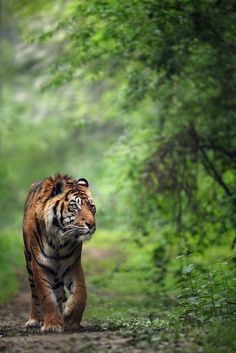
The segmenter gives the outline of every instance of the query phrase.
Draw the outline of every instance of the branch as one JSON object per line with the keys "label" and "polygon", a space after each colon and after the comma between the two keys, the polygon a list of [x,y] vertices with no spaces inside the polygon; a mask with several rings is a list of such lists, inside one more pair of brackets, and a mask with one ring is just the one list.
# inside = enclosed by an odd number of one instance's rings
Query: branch
{"label": "branch", "polygon": [[[215,180],[224,190],[226,194],[230,197],[234,196],[233,195],[231,191],[226,184],[221,176],[217,171],[215,167],[207,155],[207,154],[204,149],[205,148],[200,148],[203,158],[203,163],[207,172],[212,176]],[[236,201],[234,198],[233,202],[236,207]]]}
{"label": "branch", "polygon": [[200,144],[199,147],[204,149],[204,148],[208,149],[212,149],[212,150],[220,152],[230,158],[235,159],[236,159],[236,151],[230,150],[228,150],[221,146],[217,145],[216,145],[213,143],[209,144]]}

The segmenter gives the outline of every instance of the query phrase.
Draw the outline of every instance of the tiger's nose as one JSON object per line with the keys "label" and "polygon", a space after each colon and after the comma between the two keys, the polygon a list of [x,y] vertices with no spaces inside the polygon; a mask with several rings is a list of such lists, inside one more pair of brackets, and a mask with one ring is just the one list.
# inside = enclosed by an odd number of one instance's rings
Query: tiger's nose
{"label": "tiger's nose", "polygon": [[94,224],[92,224],[86,221],[85,223],[86,225],[89,229],[93,228]]}

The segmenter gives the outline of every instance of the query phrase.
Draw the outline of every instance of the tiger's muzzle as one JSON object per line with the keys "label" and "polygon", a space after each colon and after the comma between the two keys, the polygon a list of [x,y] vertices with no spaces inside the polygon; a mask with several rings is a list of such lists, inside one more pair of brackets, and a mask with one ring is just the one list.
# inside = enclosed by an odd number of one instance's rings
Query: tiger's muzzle
{"label": "tiger's muzzle", "polygon": [[71,225],[65,228],[64,231],[63,237],[65,237],[70,238],[74,240],[75,239],[79,241],[87,240],[91,239],[91,238],[94,233],[96,229],[96,225],[95,224],[91,225],[86,224],[86,222],[85,221],[85,225],[81,226]]}

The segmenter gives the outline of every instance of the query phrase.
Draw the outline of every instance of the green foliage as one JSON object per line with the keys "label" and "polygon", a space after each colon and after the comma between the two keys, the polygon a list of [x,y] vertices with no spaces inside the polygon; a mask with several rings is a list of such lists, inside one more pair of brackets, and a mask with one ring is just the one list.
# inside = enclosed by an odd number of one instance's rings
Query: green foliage
{"label": "green foliage", "polygon": [[0,250],[1,248],[0,257],[0,269],[1,267],[0,276],[1,287],[0,294],[0,302],[6,301],[18,290],[19,286],[18,279],[16,273],[16,268],[20,269],[18,275],[20,274],[20,270],[23,266],[24,261],[23,256],[23,248],[20,236],[19,237],[11,231],[1,231],[0,236]]}
{"label": "green foliage", "polygon": [[[156,304],[155,299],[157,294],[162,295],[160,290],[153,281],[155,270],[152,263],[152,258],[153,244],[147,245],[141,248],[131,240],[132,236],[128,234],[123,234],[119,231],[98,230],[92,241],[85,244],[83,261],[85,270],[88,280],[88,286],[90,289],[90,294],[88,299],[88,303],[85,315],[85,319],[95,319],[104,320],[109,317],[120,317],[127,319],[131,316],[136,317],[141,315],[146,316],[147,310],[151,312],[156,310]],[[159,305],[162,306],[162,300]]]}
{"label": "green foliage", "polygon": [[[223,255],[214,253],[214,259],[209,255],[205,259],[208,263],[203,264],[198,254],[192,254],[189,246],[183,247],[182,254],[176,259],[172,257],[172,263],[168,265],[169,280],[164,284],[168,289],[153,282],[150,263],[154,244],[145,245],[141,248],[133,243],[130,237],[125,236],[117,232],[103,232],[97,232],[97,237],[85,245],[84,260],[90,292],[88,304],[85,314],[86,319],[92,329],[103,332],[116,331],[118,335],[127,339],[136,348],[146,350],[150,347],[161,352],[172,352],[178,349],[182,352],[199,351],[214,352],[233,351],[234,344],[235,316],[233,316],[231,307],[235,305],[235,287],[232,281],[234,274],[234,267],[228,262],[216,264],[216,258]],[[177,281],[176,288],[173,293],[173,286]],[[111,267],[110,257],[113,259]],[[228,249],[224,249],[225,255]]]}
{"label": "green foliage", "polygon": [[[235,294],[235,269],[232,261],[228,256],[231,252],[226,248],[222,249],[220,254],[217,247],[213,250],[213,255],[206,252],[203,264],[201,255],[192,252],[189,246],[184,246],[181,250],[181,255],[174,257],[177,253],[177,249],[172,248],[171,260],[164,262],[163,250],[159,247],[160,262],[165,268],[164,275],[162,266],[155,268],[153,262],[156,245],[152,242],[143,243],[142,247],[138,244],[133,242],[132,237],[127,234],[123,235],[119,232],[103,231],[98,231],[97,235],[92,242],[85,244],[84,263],[89,282],[90,294],[87,309],[85,315],[86,319],[93,319],[105,320],[110,317],[110,326],[122,325],[122,321],[118,324],[119,318],[127,320],[131,318],[148,318],[158,326],[182,328],[187,325],[195,327],[199,327],[210,324],[216,324],[223,321],[233,321],[235,317],[235,305],[236,301]],[[223,256],[228,259],[223,262],[218,262]]]}
{"label": "green foliage", "polygon": [[216,264],[209,269],[203,267],[195,270],[195,266],[193,263],[189,263],[189,256],[185,256],[185,264],[182,269],[182,278],[178,281],[179,293],[178,298],[180,307],[179,312],[179,320],[184,322],[197,323],[198,325],[202,325],[209,321],[212,322],[224,320],[230,320],[236,315],[235,306],[236,301],[235,294],[235,284],[232,280],[235,276],[235,271],[232,263],[225,262]]}
{"label": "green foliage", "polygon": [[[198,237],[198,246],[205,247],[211,238],[210,233],[215,235],[215,239],[235,226],[234,216],[236,203],[235,198],[235,76],[234,72],[235,52],[235,11],[232,0],[223,4],[217,1],[211,3],[203,1],[197,2],[187,1],[149,2],[129,1],[124,4],[116,1],[111,2],[94,0],[88,4],[82,1],[70,1],[66,10],[57,24],[39,36],[38,41],[61,38],[63,44],[60,60],[54,60],[55,68],[51,77],[51,85],[61,85],[73,79],[81,79],[107,85],[117,99],[119,109],[111,114],[111,118],[122,116],[124,131],[111,153],[112,159],[108,168],[113,170],[115,192],[120,191],[120,187],[125,181],[126,187],[121,194],[125,202],[129,201],[131,210],[127,215],[135,229],[146,234],[168,222],[173,222],[167,231],[172,239],[172,233],[181,231],[184,235],[193,234]],[[99,97],[106,97],[107,101],[114,102],[114,97],[105,90],[99,92]],[[114,164],[114,152],[117,157]],[[127,210],[121,216],[126,217]]]}
{"label": "green foliage", "polygon": [[[21,222],[23,205],[30,183],[58,171],[78,176],[86,176],[90,181],[98,208],[98,228],[112,229],[110,236],[105,231],[96,245],[110,252],[111,244],[117,248],[116,260],[111,267],[111,258],[104,255],[102,263],[96,262],[96,266],[101,272],[97,273],[91,263],[87,264],[90,275],[90,285],[94,290],[87,314],[90,319],[92,314],[103,319],[115,313],[123,317],[143,315],[144,319],[137,324],[136,318],[128,322],[114,321],[105,322],[105,327],[135,331],[135,341],[140,336],[154,341],[165,350],[165,336],[159,339],[159,330],[187,325],[197,327],[233,320],[235,300],[232,293],[234,289],[231,246],[235,236],[236,179],[235,168],[236,147],[235,90],[235,6],[233,1],[136,1],[70,1],[53,4],[43,0],[40,6],[25,0],[21,8],[18,1],[4,7],[7,16],[0,24],[6,36],[1,43],[5,49],[2,57],[1,74],[6,82],[2,92],[0,144],[0,190],[1,228],[14,227]],[[7,262],[3,257],[4,278],[12,275],[12,267],[4,267]],[[12,253],[4,241],[0,245],[8,254]],[[28,44],[22,41],[21,32],[31,40]],[[175,257],[180,253],[181,266],[177,265]],[[154,305],[157,294],[161,301]],[[114,298],[110,295],[112,291],[118,295]],[[177,331],[171,331],[170,336],[175,335]]]}
{"label": "green foliage", "polygon": [[[94,323],[97,330],[101,331],[112,330],[116,330],[121,338],[126,338],[130,346],[129,345],[128,349],[136,350],[134,349],[156,351],[163,353],[176,352],[180,351],[184,353],[195,352],[224,353],[222,352],[231,353],[236,349],[234,337],[235,333],[235,323],[218,324],[214,326],[210,325],[204,328],[184,329],[170,327],[161,325],[156,322],[152,322],[147,319],[132,320],[126,321],[119,319],[112,320],[107,320],[101,323]],[[117,347],[116,351],[119,352],[125,351],[123,347],[120,351]],[[96,346],[92,348],[96,353]]]}

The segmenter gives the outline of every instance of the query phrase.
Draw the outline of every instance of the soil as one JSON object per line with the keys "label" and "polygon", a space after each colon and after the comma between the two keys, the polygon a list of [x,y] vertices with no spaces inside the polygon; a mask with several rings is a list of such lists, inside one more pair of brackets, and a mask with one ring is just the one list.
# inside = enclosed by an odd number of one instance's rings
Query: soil
{"label": "soil", "polygon": [[[28,316],[30,297],[28,284],[23,281],[21,291],[9,303],[0,306],[0,352],[13,353],[42,353],[46,352],[59,353],[69,353],[80,352],[84,353],[99,352],[103,353],[106,352],[134,352],[136,353],[143,352],[143,349],[139,349],[131,345],[132,337],[123,337],[117,332],[104,331],[100,328],[87,321],[83,321],[83,326],[78,332],[50,333],[43,334],[37,329],[26,330],[25,326]],[[147,347],[144,352],[155,352]]]}
{"label": "soil", "polygon": [[[40,329],[35,329],[25,330],[25,324],[28,319],[30,300],[30,292],[28,283],[26,277],[21,275],[21,288],[18,294],[12,300],[5,304],[0,304],[0,353],[42,353],[46,352],[59,353],[72,353],[77,352],[86,353],[90,353],[94,352],[99,353],[126,353],[130,352],[139,353],[143,352],[152,353],[156,352],[150,347],[143,347],[138,348],[133,345],[132,335],[129,337],[124,337],[118,332],[104,330],[90,321],[82,321],[83,328],[76,332],[50,333],[40,333]],[[95,255],[100,258],[101,254],[92,254],[94,258]]]}

